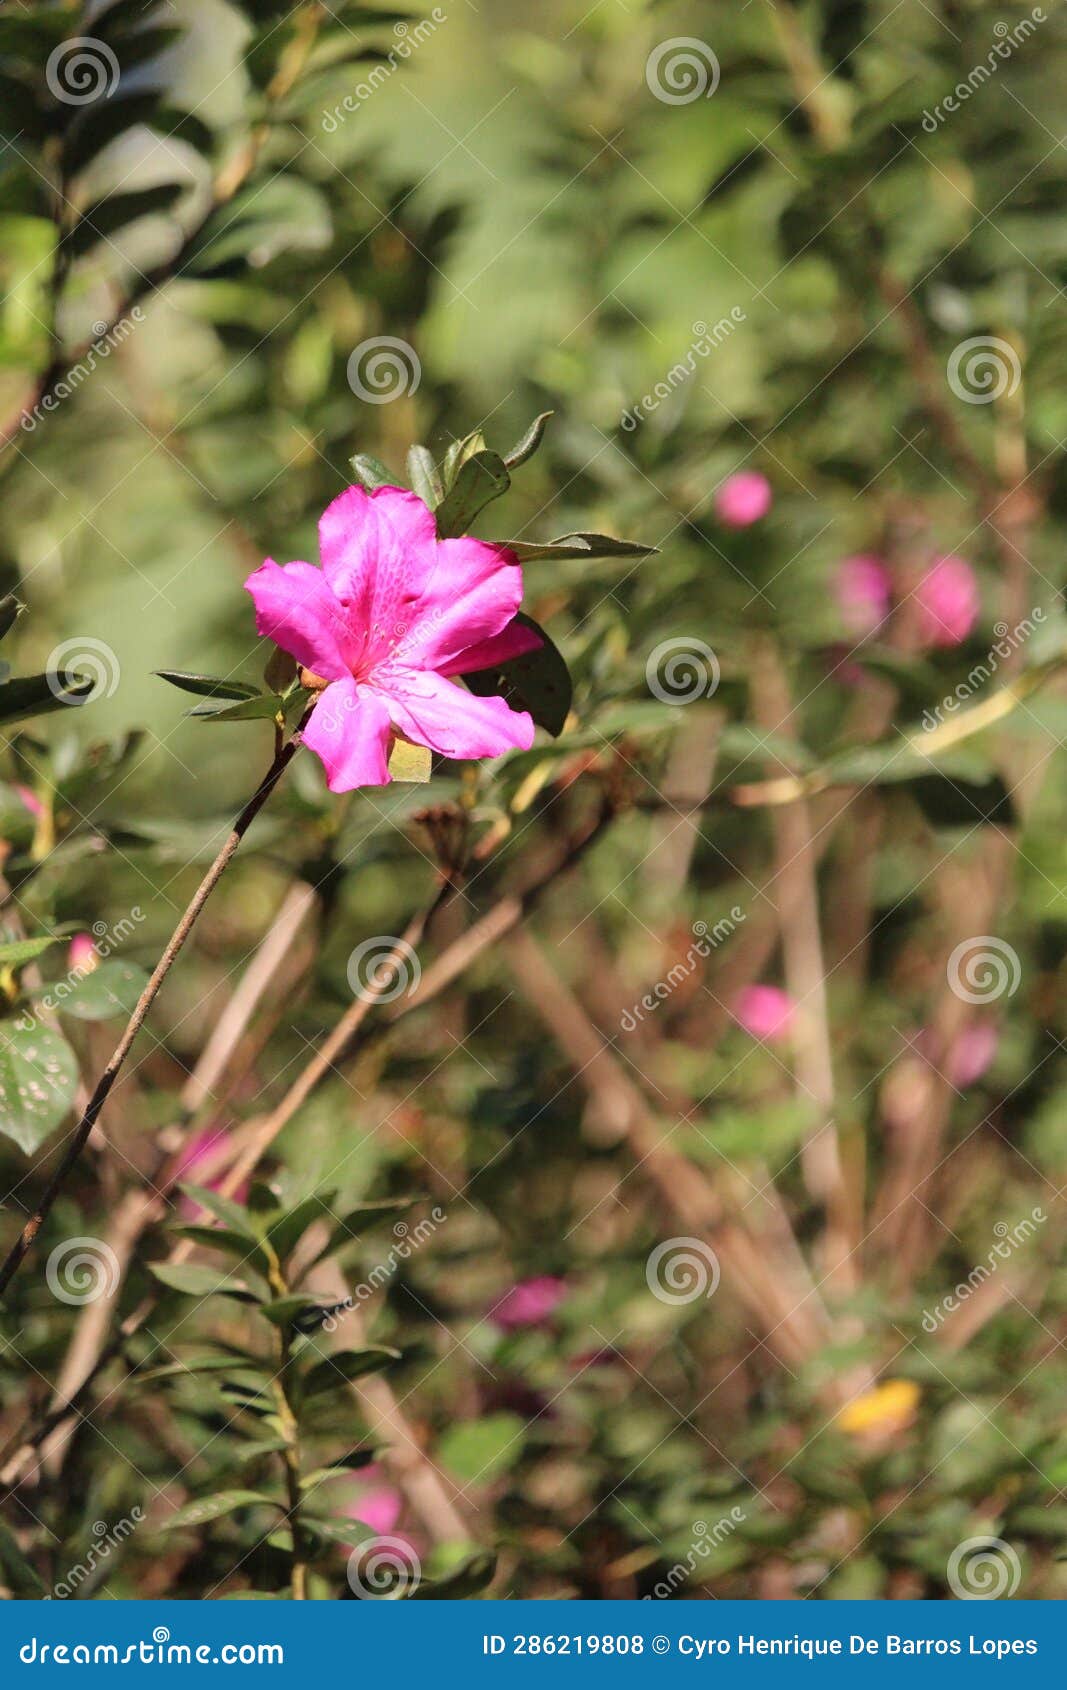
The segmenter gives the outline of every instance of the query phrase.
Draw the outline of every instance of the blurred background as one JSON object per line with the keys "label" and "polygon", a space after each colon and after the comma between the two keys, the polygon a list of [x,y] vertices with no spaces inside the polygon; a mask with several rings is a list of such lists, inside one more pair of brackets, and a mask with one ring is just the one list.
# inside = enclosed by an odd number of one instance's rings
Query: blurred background
{"label": "blurred background", "polygon": [[[359,997],[358,946],[386,951],[451,880],[396,983],[274,1136],[255,1173],[288,1203],[325,1190],[336,1214],[373,1199],[417,1200],[314,1269],[326,1295],[370,1287],[347,1322],[401,1356],[307,1434],[323,1465],[358,1445],[371,1465],[327,1475],[332,1513],[439,1576],[485,1550],[489,1597],[1061,1597],[1067,1292],[1061,1245],[1065,1156],[1063,530],[1067,514],[1061,10],[968,0],[751,0],[750,5],[480,0],[409,13],[316,1],[116,0],[108,7],[7,4],[1,14],[0,585],[28,606],[4,648],[19,674],[67,665],[95,676],[88,705],[4,730],[7,935],[60,934],[27,974],[5,969],[8,1021],[67,976],[69,936],[91,933],[136,987],[272,752],[269,723],[188,720],[161,667],[259,684],[267,658],[242,581],[264,558],[317,560],[316,519],[366,453],[406,485],[408,447],[421,441],[437,460],[474,430],[502,454],[547,410],[545,440],[475,531],[532,546],[575,532],[620,537],[654,555],[577,545],[525,561],[526,603],[570,664],[575,699],[562,735],[492,765],[442,765],[428,782],[330,798],[315,760],[299,756],[172,975],[90,1149],[4,1304],[2,1578],[14,1594],[218,1597],[278,1589],[279,1544],[253,1501],[166,1529],[177,1509],[259,1484],[241,1409],[207,1377],[163,1373],[206,1341],[242,1343],[242,1310],[157,1293],[184,1177],[209,1185]],[[4,1249],[31,1209],[121,1024],[85,1001],[62,1021],[74,1068],[59,1118],[24,1132],[12,1062],[0,1072]],[[106,1247],[92,1296],[58,1292],[52,1261],[71,1238]],[[322,1551],[311,1594],[355,1596],[343,1533]],[[115,1342],[149,1296],[148,1325]],[[81,1387],[75,1416],[48,1413]]]}

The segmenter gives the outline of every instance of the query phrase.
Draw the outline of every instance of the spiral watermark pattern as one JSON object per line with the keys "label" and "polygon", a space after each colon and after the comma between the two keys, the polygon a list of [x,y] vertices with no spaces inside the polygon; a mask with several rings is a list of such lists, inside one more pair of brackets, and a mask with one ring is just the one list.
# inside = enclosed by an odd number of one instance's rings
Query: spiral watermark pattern
{"label": "spiral watermark pattern", "polygon": [[721,73],[718,59],[708,44],[697,38],[679,37],[663,41],[649,54],[645,68],[646,83],[652,94],[663,103],[671,105],[685,105],[701,98],[712,98],[718,87]]}
{"label": "spiral watermark pattern", "polygon": [[712,696],[719,686],[721,675],[719,662],[714,652],[706,643],[694,637],[682,636],[662,642],[650,653],[646,663],[646,683],[651,693],[662,703],[675,706],[688,704],[698,699]]}
{"label": "spiral watermark pattern", "polygon": [[[49,654],[46,665],[48,688],[60,702],[83,704],[102,697],[110,698],[118,688],[121,672],[116,652],[104,642],[91,637],[75,637],[60,643]],[[73,679],[91,679],[91,690],[75,699],[69,698],[67,689]]]}
{"label": "spiral watermark pattern", "polygon": [[361,342],[349,356],[346,372],[349,386],[357,397],[371,404],[384,404],[413,394],[418,390],[422,377],[421,363],[413,347],[402,339],[391,336],[376,336]]}
{"label": "spiral watermark pattern", "polygon": [[62,104],[78,106],[109,97],[117,86],[120,74],[119,62],[114,51],[107,43],[91,36],[76,36],[61,42],[49,55],[45,69],[46,83],[53,97]]}
{"label": "spiral watermark pattern", "polygon": [[966,939],[956,946],[949,957],[946,970],[947,981],[954,995],[970,1004],[985,1004],[1006,996],[1014,996],[1021,981],[1021,964],[1017,953],[1007,942],[996,936],[985,934]]}
{"label": "spiral watermark pattern", "polygon": [[948,360],[947,375],[949,387],[957,398],[969,404],[985,404],[1014,395],[1020,385],[1022,374],[1020,360],[1014,349],[1007,341],[991,336],[977,336],[965,340],[955,347]]}
{"label": "spiral watermark pattern", "polygon": [[702,1240],[691,1237],[675,1237],[661,1243],[650,1254],[646,1263],[646,1281],[650,1290],[662,1302],[677,1306],[712,1297],[717,1288],[720,1278],[720,1265],[715,1252]]}
{"label": "spiral watermark pattern", "polygon": [[955,1597],[962,1600],[994,1600],[1015,1595],[1021,1579],[1021,1566],[1018,1555],[1011,1545],[996,1536],[977,1536],[961,1542],[953,1551],[947,1565],[947,1579]]}
{"label": "spiral watermark pattern", "polygon": [[421,1581],[421,1563],[412,1546],[404,1539],[388,1536],[379,1536],[356,1548],[350,1556],[347,1565],[347,1579],[352,1592],[361,1599],[388,1600],[402,1599],[411,1595]]}
{"label": "spiral watermark pattern", "polygon": [[120,1280],[120,1267],[116,1254],[107,1243],[92,1237],[76,1237],[56,1246],[49,1255],[46,1266],[46,1282],[56,1300],[73,1306],[83,1306],[114,1294]]}
{"label": "spiral watermark pattern", "polygon": [[388,934],[366,939],[351,952],[347,966],[347,979],[354,996],[363,1001],[388,1004],[403,995],[411,995],[417,988],[421,979],[421,965],[414,949],[403,939]]}

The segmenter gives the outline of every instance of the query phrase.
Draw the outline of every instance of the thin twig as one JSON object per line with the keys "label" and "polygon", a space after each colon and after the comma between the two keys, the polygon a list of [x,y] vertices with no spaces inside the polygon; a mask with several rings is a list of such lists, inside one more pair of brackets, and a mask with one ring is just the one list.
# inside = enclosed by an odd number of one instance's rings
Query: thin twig
{"label": "thin twig", "polygon": [[117,1047],[99,1079],[66,1150],[33,1215],[27,1221],[0,1268],[0,1294],[5,1291],[18,1270],[60,1192],[80,1158],[97,1119],[154,1000],[192,930],[208,898],[240,846],[245,834],[273,791],[300,745],[300,730],[280,749],[258,788],[235,821],[231,831],[179,921],[131,1015]]}

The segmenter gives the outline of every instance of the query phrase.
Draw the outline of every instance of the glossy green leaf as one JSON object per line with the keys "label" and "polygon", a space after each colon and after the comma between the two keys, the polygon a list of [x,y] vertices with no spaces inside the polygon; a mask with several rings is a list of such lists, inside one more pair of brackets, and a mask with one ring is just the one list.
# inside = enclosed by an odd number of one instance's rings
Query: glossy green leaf
{"label": "glossy green leaf", "polygon": [[217,1493],[213,1496],[191,1502],[175,1510],[158,1528],[162,1532],[202,1525],[246,1508],[267,1506],[285,1513],[284,1506],[281,1502],[262,1493],[249,1490],[236,1489]]}
{"label": "glossy green leaf", "polygon": [[84,704],[94,692],[98,682],[90,676],[53,672],[53,673],[15,679],[0,685],[0,723],[8,723],[55,711],[64,708],[76,708]]}
{"label": "glossy green leaf", "polygon": [[259,696],[259,689],[251,684],[201,674],[174,670],[153,671],[159,677],[185,692],[211,698],[241,701]]}
{"label": "glossy green leaf", "polygon": [[555,413],[548,411],[537,416],[526,433],[514,447],[503,458],[504,465],[511,470],[527,462],[539,448],[543,440],[547,425]]}
{"label": "glossy green leaf", "polygon": [[183,1294],[200,1298],[220,1294],[245,1303],[258,1302],[257,1298],[245,1282],[220,1274],[218,1269],[195,1263],[170,1263],[165,1261],[147,1264],[149,1271],[164,1285]]}
{"label": "glossy green leaf", "polygon": [[368,1374],[381,1371],[400,1359],[400,1351],[384,1346],[372,1346],[359,1350],[342,1350],[315,1364],[304,1377],[300,1391],[301,1400],[305,1402],[317,1396],[327,1393]]}
{"label": "glossy green leaf", "polygon": [[554,736],[561,734],[571,708],[573,687],[567,664],[558,649],[540,626],[521,612],[515,620],[539,633],[543,643],[537,650],[489,669],[466,674],[461,677],[465,685],[478,696],[502,695],[514,709],[528,711],[536,724]]}
{"label": "glossy green leaf", "polygon": [[130,1015],[148,982],[148,974],[136,965],[116,959],[102,960],[60,997],[58,987],[53,989],[58,1010],[85,1020],[105,1020],[120,1015]]}
{"label": "glossy green leaf", "polygon": [[73,1103],[78,1083],[78,1067],[74,1052],[60,1033],[38,1025],[26,1028],[11,1020],[0,1021],[0,1133],[12,1139],[29,1155],[64,1121]]}
{"label": "glossy green leaf", "polygon": [[486,449],[476,453],[461,464],[449,489],[435,512],[438,533],[442,538],[467,534],[473,521],[485,506],[505,493],[510,486],[510,475],[502,459],[493,451]]}

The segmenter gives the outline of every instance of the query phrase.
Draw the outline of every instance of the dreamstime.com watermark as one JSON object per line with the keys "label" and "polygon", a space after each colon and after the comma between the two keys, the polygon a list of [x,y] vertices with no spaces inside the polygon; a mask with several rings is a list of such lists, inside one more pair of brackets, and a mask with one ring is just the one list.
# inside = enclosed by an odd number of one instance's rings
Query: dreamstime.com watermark
{"label": "dreamstime.com watermark", "polygon": [[716,1253],[703,1240],[692,1237],[675,1237],[662,1242],[651,1251],[646,1262],[646,1284],[657,1300],[672,1306],[682,1306],[701,1299],[710,1299],[718,1288],[720,1277],[720,1265]]}
{"label": "dreamstime.com watermark", "polygon": [[29,411],[22,416],[20,424],[23,431],[31,434],[47,415],[57,410],[64,401],[79,389],[82,384],[109,355],[128,338],[134,327],[145,321],[145,315],[140,306],[133,306],[128,316],[109,326],[102,321],[93,324],[93,340],[82,356]]}
{"label": "dreamstime.com watermark", "polygon": [[1045,611],[1038,606],[1012,628],[1003,620],[994,624],[993,632],[997,637],[984,659],[973,666],[966,678],[938,704],[926,710],[921,721],[922,730],[929,732],[942,725],[946,717],[954,714],[988,683],[999,670],[1001,660],[1005,660],[1022,646],[1046,620]]}
{"label": "dreamstime.com watermark", "polygon": [[713,695],[719,686],[721,674],[718,658],[710,646],[696,636],[685,635],[672,638],[658,644],[649,655],[645,667],[646,683],[650,691],[659,702],[673,706],[681,706]]}
{"label": "dreamstime.com watermark", "polygon": [[946,965],[946,979],[951,991],[962,1001],[974,1005],[987,1004],[1004,996],[1013,996],[1020,985],[1022,969],[1018,954],[1008,942],[995,935],[983,934],[967,938],[953,948]]}
{"label": "dreamstime.com watermark", "polygon": [[964,80],[960,82],[931,110],[923,110],[922,128],[932,134],[996,73],[1002,62],[1011,58],[1015,50],[1026,42],[1047,19],[1043,7],[1035,6],[1028,16],[1012,26],[1000,21],[993,26],[993,33],[998,38],[985,60],[973,67]]}
{"label": "dreamstime.com watermark", "polygon": [[34,1635],[19,1648],[19,1661],[25,1665],[66,1665],[107,1666],[141,1665],[171,1666],[210,1665],[284,1665],[285,1657],[283,1644],[262,1642],[182,1644],[172,1642],[169,1628],[157,1625],[149,1638],[123,1645],[104,1642],[80,1643],[57,1643],[41,1641]]}
{"label": "dreamstime.com watermark", "polygon": [[338,1304],[322,1322],[322,1331],[334,1332],[346,1316],[371,1298],[393,1278],[400,1263],[406,1261],[433,1236],[437,1229],[447,1218],[446,1212],[436,1204],[428,1216],[413,1227],[400,1220],[393,1227],[394,1241],[383,1261],[377,1263],[342,1303]]}
{"label": "dreamstime.com watermark", "polygon": [[1022,367],[1018,353],[1010,343],[996,336],[978,335],[960,342],[953,350],[949,358],[946,371],[948,384],[955,397],[968,404],[987,404],[1016,394],[1022,379]]}
{"label": "dreamstime.com watermark", "polygon": [[331,110],[323,113],[319,123],[326,133],[333,134],[386,81],[448,18],[442,7],[435,6],[429,14],[413,25],[401,20],[394,25],[395,44],[384,57],[373,65],[363,80]]}
{"label": "dreamstime.com watermark", "polygon": [[743,323],[747,320],[747,315],[741,307],[733,306],[729,314],[710,326],[701,319],[692,324],[693,339],[684,357],[667,372],[666,376],[622,414],[620,426],[631,433],[645,417],[650,415],[694,374],[699,360],[706,358]]}
{"label": "dreamstime.com watermark", "polygon": [[693,1538],[684,1560],[677,1562],[642,1600],[667,1599],[698,1570],[700,1561],[704,1560],[744,1522],[748,1515],[738,1504],[709,1528],[706,1521],[698,1519],[693,1525]]}
{"label": "dreamstime.com watermark", "polygon": [[721,72],[717,56],[706,42],[692,37],[669,38],[657,45],[647,57],[645,69],[646,83],[651,93],[664,104],[685,105],[701,98],[711,98],[718,88]]}
{"label": "dreamstime.com watermark", "polygon": [[955,1597],[961,1600],[995,1600],[1014,1596],[1021,1580],[1022,1570],[1018,1554],[1011,1545],[998,1537],[983,1535],[965,1540],[954,1549],[947,1564],[947,1579]]}
{"label": "dreamstime.com watermark", "polygon": [[70,968],[67,974],[58,981],[49,983],[48,987],[35,996],[34,1008],[23,1013],[15,1019],[15,1026],[22,1032],[32,1032],[42,1014],[52,1014],[63,1009],[65,1002],[76,989],[95,969],[98,963],[113,955],[145,918],[144,913],[139,905],[134,905],[129,912],[113,925],[99,919],[92,926],[92,956]]}
{"label": "dreamstime.com watermark", "polygon": [[619,1023],[621,1030],[628,1033],[634,1031],[647,1014],[653,1013],[682,985],[691,977],[700,960],[704,959],[730,936],[745,919],[745,912],[736,905],[709,929],[707,922],[698,921],[693,924],[694,941],[688,948],[684,957],[672,966],[665,976],[628,1010],[624,1011]]}
{"label": "dreamstime.com watermark", "polygon": [[926,1332],[934,1334],[947,1317],[955,1312],[1021,1247],[1030,1241],[1048,1217],[1040,1206],[1036,1206],[1029,1215],[1011,1227],[1004,1221],[997,1222],[993,1229],[998,1241],[993,1245],[984,1261],[975,1265],[966,1278],[929,1310],[924,1310],[921,1324]]}
{"label": "dreamstime.com watermark", "polygon": [[93,1540],[85,1559],[67,1570],[63,1578],[56,1583],[45,1599],[65,1600],[77,1594],[83,1584],[97,1582],[95,1576],[105,1567],[110,1556],[135,1530],[145,1517],[139,1506],[133,1506],[129,1515],[113,1526],[99,1520],[92,1526]]}

